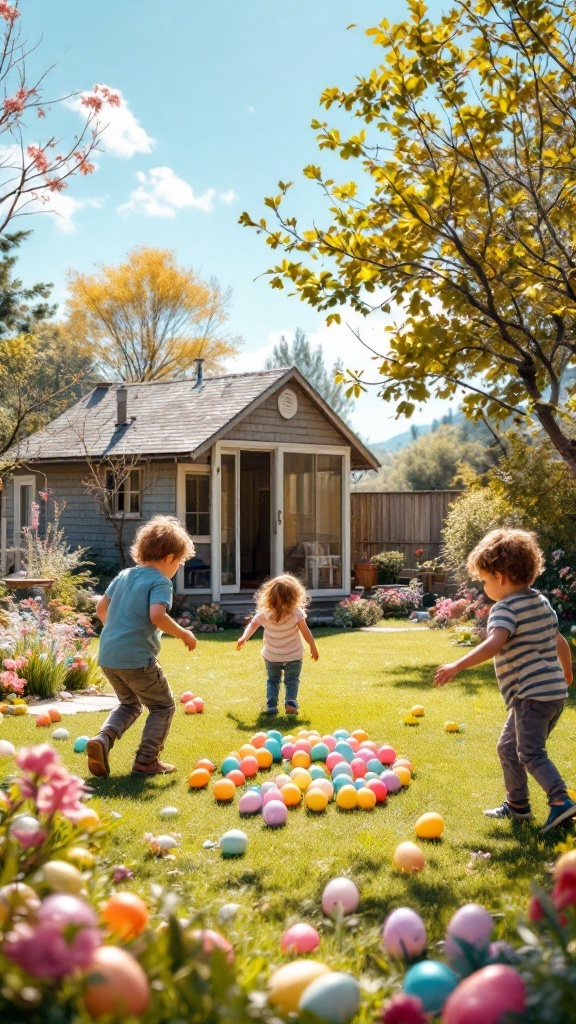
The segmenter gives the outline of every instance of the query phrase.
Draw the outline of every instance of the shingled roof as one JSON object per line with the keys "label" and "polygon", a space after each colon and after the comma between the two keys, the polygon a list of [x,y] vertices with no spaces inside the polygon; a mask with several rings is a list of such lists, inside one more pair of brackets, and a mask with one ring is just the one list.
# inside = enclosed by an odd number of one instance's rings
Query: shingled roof
{"label": "shingled roof", "polygon": [[117,424],[117,393],[120,383],[99,385],[45,428],[20,442],[16,451],[20,462],[76,460],[114,455],[123,456],[136,455],[151,456],[197,454],[260,403],[290,380],[294,378],[365,459],[370,468],[378,464],[374,457],[307,382],[295,368],[269,370],[204,378],[202,387],[197,388],[195,379],[127,384],[127,424]]}

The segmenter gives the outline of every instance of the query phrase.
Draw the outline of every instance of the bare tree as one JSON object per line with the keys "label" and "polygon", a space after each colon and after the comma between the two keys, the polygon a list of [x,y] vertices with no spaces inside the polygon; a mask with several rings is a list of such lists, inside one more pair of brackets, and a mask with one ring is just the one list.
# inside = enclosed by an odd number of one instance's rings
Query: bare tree
{"label": "bare tree", "polygon": [[[135,515],[140,513],[143,494],[153,485],[155,477],[150,474],[151,459],[144,459],[140,454],[128,455],[110,455],[94,458],[86,452],[86,463],[89,474],[81,481],[85,491],[93,500],[99,512],[114,530],[121,567],[126,568],[128,564],[125,536],[125,527],[127,522],[134,519]],[[144,484],[144,468],[147,478]],[[134,499],[137,495],[137,508]]]}

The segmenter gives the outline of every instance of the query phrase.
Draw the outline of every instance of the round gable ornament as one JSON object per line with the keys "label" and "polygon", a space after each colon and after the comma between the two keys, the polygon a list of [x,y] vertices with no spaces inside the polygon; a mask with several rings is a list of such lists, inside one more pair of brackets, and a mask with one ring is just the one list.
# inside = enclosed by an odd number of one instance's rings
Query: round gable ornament
{"label": "round gable ornament", "polygon": [[298,400],[295,392],[289,389],[283,390],[278,399],[278,407],[280,415],[285,419],[290,419],[294,417],[298,410]]}

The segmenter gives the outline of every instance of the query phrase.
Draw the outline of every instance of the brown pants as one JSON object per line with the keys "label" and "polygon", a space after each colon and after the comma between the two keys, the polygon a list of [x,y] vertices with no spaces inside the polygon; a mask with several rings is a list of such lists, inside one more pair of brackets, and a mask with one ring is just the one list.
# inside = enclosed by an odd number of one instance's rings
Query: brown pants
{"label": "brown pants", "polygon": [[159,664],[153,661],[149,667],[134,669],[116,669],[102,666],[102,670],[115,691],[120,703],[109,715],[100,730],[119,739],[141,714],[143,704],[149,711],[135,759],[138,763],[147,764],[155,760],[164,746],[175,710],[175,702],[166,678]]}

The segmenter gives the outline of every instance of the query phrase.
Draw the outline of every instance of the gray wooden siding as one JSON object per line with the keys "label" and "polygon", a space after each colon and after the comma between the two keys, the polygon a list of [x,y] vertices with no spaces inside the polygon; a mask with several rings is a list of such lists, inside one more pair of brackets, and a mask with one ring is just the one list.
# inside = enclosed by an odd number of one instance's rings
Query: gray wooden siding
{"label": "gray wooden siding", "polygon": [[289,381],[287,387],[298,395],[298,410],[295,416],[289,420],[283,419],[278,410],[278,399],[280,392],[266,399],[261,405],[227,433],[223,439],[279,443],[299,443],[313,445],[337,445],[349,448],[349,442],[316,407],[307,396],[294,382]]}

